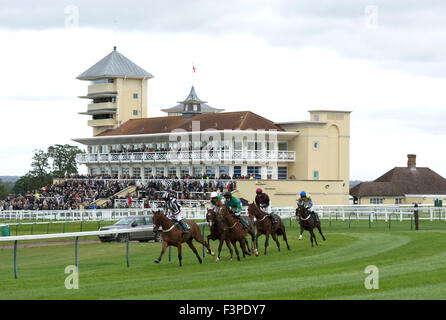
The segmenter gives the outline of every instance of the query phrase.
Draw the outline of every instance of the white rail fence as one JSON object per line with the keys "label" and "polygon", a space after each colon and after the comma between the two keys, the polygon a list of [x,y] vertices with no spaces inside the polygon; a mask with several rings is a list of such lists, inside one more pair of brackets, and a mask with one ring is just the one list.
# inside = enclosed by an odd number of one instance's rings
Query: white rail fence
{"label": "white rail fence", "polygon": [[[151,214],[151,209],[157,209],[161,202],[151,202],[151,208],[125,208],[105,209],[63,210],[38,211],[30,210],[6,210],[0,211],[0,220],[18,220],[44,221],[46,220],[79,221],[115,220],[125,217]],[[358,220],[363,219],[368,220],[370,216],[372,221],[378,219],[387,221],[390,215],[393,217],[398,216],[401,221],[406,220],[410,220],[414,213],[414,208],[411,206],[395,206],[369,205],[333,206],[327,205],[325,206],[314,206],[314,209],[318,214],[321,219],[339,219],[344,220],[352,217]],[[420,206],[418,209],[420,220],[446,220],[446,207]],[[202,204],[195,207],[183,207],[183,218],[190,219],[205,219],[206,207]],[[272,207],[273,212],[281,216],[295,215],[295,207]],[[243,207],[243,213],[247,214],[247,207]]]}

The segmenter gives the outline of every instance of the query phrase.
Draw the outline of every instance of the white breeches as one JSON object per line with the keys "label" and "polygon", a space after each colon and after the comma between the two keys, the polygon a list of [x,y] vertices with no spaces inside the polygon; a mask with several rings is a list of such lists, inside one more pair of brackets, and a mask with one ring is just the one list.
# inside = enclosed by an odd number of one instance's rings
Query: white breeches
{"label": "white breeches", "polygon": [[169,218],[174,220],[181,221],[182,219],[182,211],[180,210],[181,211],[177,214],[169,213]]}
{"label": "white breeches", "polygon": [[260,206],[261,210],[262,210],[268,213],[269,214],[273,213],[272,212],[272,210],[271,205],[267,205],[269,206]]}

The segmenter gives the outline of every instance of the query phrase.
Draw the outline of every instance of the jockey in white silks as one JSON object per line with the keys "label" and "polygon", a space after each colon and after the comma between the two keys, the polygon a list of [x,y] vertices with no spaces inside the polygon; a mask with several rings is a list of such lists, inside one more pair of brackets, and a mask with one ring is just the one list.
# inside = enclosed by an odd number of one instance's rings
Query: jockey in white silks
{"label": "jockey in white silks", "polygon": [[178,222],[182,229],[183,234],[188,232],[185,224],[182,220],[182,208],[175,197],[168,194],[170,193],[166,192],[165,192],[163,196],[163,200],[165,201],[166,207],[166,213],[167,217],[175,222]]}

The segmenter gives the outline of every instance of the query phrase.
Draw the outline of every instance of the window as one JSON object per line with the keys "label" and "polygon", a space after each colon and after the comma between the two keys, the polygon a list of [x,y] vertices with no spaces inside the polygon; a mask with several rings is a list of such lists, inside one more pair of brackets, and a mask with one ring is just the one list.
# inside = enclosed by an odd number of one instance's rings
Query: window
{"label": "window", "polygon": [[180,173],[181,177],[182,177],[186,176],[190,174],[190,171],[188,166],[181,166],[180,169]]}
{"label": "window", "polygon": [[215,177],[215,166],[206,166],[206,174],[209,178],[214,179]]}
{"label": "window", "polygon": [[89,83],[92,85],[96,84],[109,83],[114,83],[114,79],[107,78],[104,78],[100,79],[93,80]]}
{"label": "window", "polygon": [[402,198],[395,198],[395,204],[402,204]]}
{"label": "window", "polygon": [[138,93],[133,93],[133,97],[134,99],[138,99]]}
{"label": "window", "polygon": [[287,167],[278,167],[278,179],[287,179]]}
{"label": "window", "polygon": [[259,166],[248,166],[247,169],[248,176],[251,177],[251,175],[254,175],[255,179],[261,179],[261,167]]}
{"label": "window", "polygon": [[320,115],[317,114],[313,115],[313,121],[319,121],[319,116]]}
{"label": "window", "polygon": [[159,176],[164,176],[164,167],[156,167],[156,175]]}
{"label": "window", "polygon": [[133,115],[136,116],[138,115],[138,110],[133,110]]}
{"label": "window", "polygon": [[278,150],[281,151],[287,151],[288,149],[288,143],[286,142],[279,142],[278,145]]}
{"label": "window", "polygon": [[150,167],[144,167],[144,179],[149,179],[149,177],[152,173],[152,168]]}
{"label": "window", "polygon": [[229,166],[219,166],[219,174],[220,176],[225,175],[229,175]]}
{"label": "window", "polygon": [[313,171],[313,178],[314,180],[318,180],[319,178],[319,171]]}
{"label": "window", "polygon": [[193,169],[193,175],[194,177],[198,177],[202,176],[202,167],[200,166],[194,166]]}
{"label": "window", "polygon": [[108,174],[108,168],[106,167],[101,167],[101,174],[103,175]]}
{"label": "window", "polygon": [[234,166],[234,171],[233,176],[236,177],[240,177],[241,175],[241,166]]}
{"label": "window", "polygon": [[267,169],[267,179],[272,179],[273,177],[273,168],[272,166],[268,166]]}
{"label": "window", "polygon": [[141,168],[137,167],[133,168],[133,175],[137,177],[135,178],[141,178]]}
{"label": "window", "polygon": [[174,166],[169,166],[168,169],[168,174],[169,178],[171,176],[175,176],[176,174],[176,167]]}
{"label": "window", "polygon": [[318,151],[319,149],[319,142],[317,141],[313,141],[313,150]]}
{"label": "window", "polygon": [[111,172],[112,175],[118,175],[119,173],[119,168],[117,167],[112,167]]}
{"label": "window", "polygon": [[242,150],[242,142],[240,141],[234,141],[234,142],[233,146],[234,150]]}
{"label": "window", "polygon": [[370,204],[383,204],[383,198],[370,198]]}
{"label": "window", "polygon": [[122,174],[125,175],[129,175],[130,173],[130,169],[127,167],[123,167],[122,170]]}
{"label": "window", "polygon": [[90,173],[91,171],[91,175],[95,175],[99,174],[99,168],[94,168],[96,167],[92,168],[91,167]]}

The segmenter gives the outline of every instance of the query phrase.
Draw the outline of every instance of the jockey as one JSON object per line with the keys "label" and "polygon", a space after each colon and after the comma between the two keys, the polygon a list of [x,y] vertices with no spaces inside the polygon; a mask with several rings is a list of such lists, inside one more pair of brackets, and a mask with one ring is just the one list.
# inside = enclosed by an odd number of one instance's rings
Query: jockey
{"label": "jockey", "polygon": [[165,201],[167,214],[168,218],[174,221],[174,222],[178,222],[182,229],[182,233],[184,234],[188,232],[186,226],[182,220],[182,208],[175,197],[168,194],[170,193],[166,192],[163,195],[163,200]]}
{"label": "jockey", "polygon": [[271,204],[269,196],[265,193],[264,194],[262,188],[257,188],[256,191],[255,203],[259,208],[267,213],[273,224],[277,223],[277,222],[273,213],[272,214]]}
{"label": "jockey", "polygon": [[232,193],[228,191],[224,195],[225,201],[226,199],[226,204],[231,208],[232,212],[237,219],[239,219],[244,229],[248,229],[248,224],[246,220],[242,218],[240,213],[242,209],[241,202],[241,200],[236,197],[232,195]]}
{"label": "jockey", "polygon": [[225,203],[224,202],[222,197],[216,192],[212,192],[210,196],[211,200],[210,201],[210,209],[214,211],[215,213],[215,208],[221,204]]}
{"label": "jockey", "polygon": [[306,208],[311,214],[315,220],[315,221],[319,221],[318,215],[313,211],[313,202],[310,195],[304,191],[303,190],[300,194],[300,198],[298,200],[298,207],[301,208]]}

